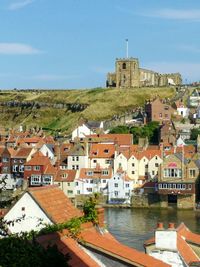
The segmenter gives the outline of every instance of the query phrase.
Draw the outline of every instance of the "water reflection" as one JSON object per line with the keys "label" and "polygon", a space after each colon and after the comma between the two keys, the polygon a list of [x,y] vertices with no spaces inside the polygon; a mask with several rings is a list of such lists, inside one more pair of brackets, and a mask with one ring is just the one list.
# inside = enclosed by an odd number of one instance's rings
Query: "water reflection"
{"label": "water reflection", "polygon": [[107,225],[108,230],[120,241],[125,244],[143,251],[143,245],[144,241],[152,237],[157,223],[159,221],[163,221],[166,228],[169,222],[175,222],[177,226],[179,223],[184,222],[192,232],[200,233],[200,212],[188,211],[179,211],[175,209],[164,210],[148,209],[129,209],[107,208],[105,211],[105,217]]}

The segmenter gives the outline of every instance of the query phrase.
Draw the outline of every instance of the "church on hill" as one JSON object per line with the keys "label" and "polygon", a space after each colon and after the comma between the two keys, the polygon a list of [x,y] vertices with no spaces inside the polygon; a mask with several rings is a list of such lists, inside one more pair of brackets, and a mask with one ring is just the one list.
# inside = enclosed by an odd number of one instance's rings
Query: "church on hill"
{"label": "church on hill", "polygon": [[139,87],[155,87],[168,86],[172,85],[173,86],[177,86],[182,84],[182,78],[180,73],[161,74],[157,72],[151,70],[145,69],[139,67],[139,62],[138,58],[126,57],[128,58],[117,58],[115,64],[115,72],[111,73],[109,72],[107,75],[106,87],[126,88]]}

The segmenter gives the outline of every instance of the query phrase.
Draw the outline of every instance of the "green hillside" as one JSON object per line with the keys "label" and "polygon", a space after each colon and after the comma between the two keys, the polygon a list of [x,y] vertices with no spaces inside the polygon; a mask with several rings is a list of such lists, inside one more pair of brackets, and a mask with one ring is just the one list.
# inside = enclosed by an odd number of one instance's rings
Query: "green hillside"
{"label": "green hillside", "polygon": [[175,94],[175,89],[171,88],[139,88],[122,90],[116,89],[107,89],[95,88],[97,89],[85,90],[56,90],[52,91],[44,90],[24,91],[20,90],[8,91],[0,91],[0,110],[1,114],[0,119],[0,124],[5,127],[17,127],[20,125],[26,126],[27,128],[35,126],[43,127],[50,131],[59,130],[65,133],[70,133],[72,129],[76,127],[79,121],[83,119],[90,120],[104,120],[109,119],[114,115],[118,115],[130,110],[138,106],[143,106],[145,99],[153,98],[154,96],[167,97],[172,98]]}

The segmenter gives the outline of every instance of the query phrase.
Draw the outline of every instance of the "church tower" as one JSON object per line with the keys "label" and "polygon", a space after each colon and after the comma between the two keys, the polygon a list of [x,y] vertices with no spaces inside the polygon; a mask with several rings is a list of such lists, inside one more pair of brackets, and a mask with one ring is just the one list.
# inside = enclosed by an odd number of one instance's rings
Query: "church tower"
{"label": "church tower", "polygon": [[116,79],[116,87],[119,88],[124,88],[139,87],[140,85],[140,79],[139,62],[137,58],[123,58],[119,59],[116,59],[115,67]]}

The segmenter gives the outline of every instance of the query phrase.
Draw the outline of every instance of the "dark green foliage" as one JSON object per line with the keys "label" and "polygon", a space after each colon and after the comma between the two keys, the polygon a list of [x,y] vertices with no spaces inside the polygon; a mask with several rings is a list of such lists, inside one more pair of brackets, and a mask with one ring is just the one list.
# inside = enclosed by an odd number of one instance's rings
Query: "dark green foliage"
{"label": "dark green foliage", "polygon": [[195,129],[191,129],[191,135],[190,139],[193,140],[197,140],[198,135],[200,135],[200,128],[193,128]]}
{"label": "dark green foliage", "polygon": [[31,242],[26,235],[22,236],[12,236],[1,239],[0,244],[0,266],[3,267],[56,267],[58,266],[63,267],[70,266],[66,263],[69,259],[69,255],[64,255],[58,251],[57,246],[50,246],[45,249],[37,242],[33,239]]}
{"label": "dark green foliage", "polygon": [[111,132],[109,133],[114,134],[126,134],[130,133],[130,131],[129,127],[125,126],[117,126],[109,131]]}
{"label": "dark green foliage", "polygon": [[133,140],[134,144],[137,144],[140,137],[145,138],[146,136],[151,144],[156,144],[158,143],[159,127],[159,123],[154,121],[149,123],[148,124],[141,127],[137,126],[130,127],[126,126],[118,126],[111,129],[110,133],[120,134],[124,134],[131,133],[133,136]]}

